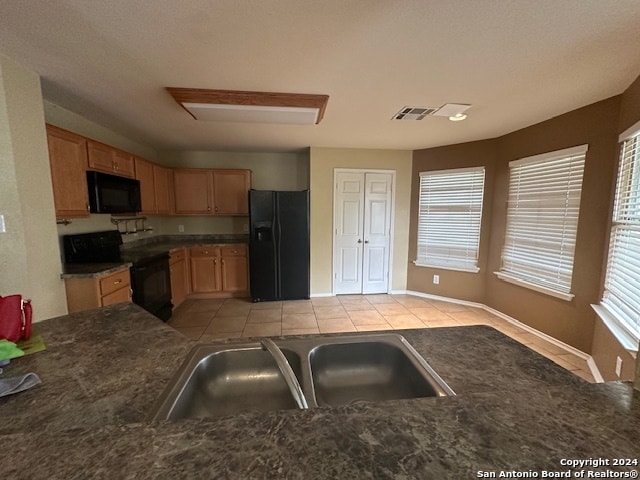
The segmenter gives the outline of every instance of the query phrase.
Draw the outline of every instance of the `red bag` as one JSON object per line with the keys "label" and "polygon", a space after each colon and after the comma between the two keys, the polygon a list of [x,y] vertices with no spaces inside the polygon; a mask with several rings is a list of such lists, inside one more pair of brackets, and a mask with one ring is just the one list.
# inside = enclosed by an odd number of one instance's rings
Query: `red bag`
{"label": "red bag", "polygon": [[23,339],[27,339],[31,336],[32,318],[32,309],[30,300],[23,300],[21,295],[11,295],[4,297],[0,296],[0,339],[6,339],[13,342]]}

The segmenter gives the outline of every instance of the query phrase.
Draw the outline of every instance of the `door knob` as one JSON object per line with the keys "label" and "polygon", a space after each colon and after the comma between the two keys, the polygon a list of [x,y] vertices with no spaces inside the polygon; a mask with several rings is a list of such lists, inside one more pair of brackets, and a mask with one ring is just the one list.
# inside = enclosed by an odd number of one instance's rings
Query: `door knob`
{"label": "door knob", "polygon": [[362,243],[362,240],[360,239],[358,239],[357,243]]}
{"label": "door knob", "polygon": [[366,244],[369,243],[368,239],[367,241],[366,239],[364,243]]}

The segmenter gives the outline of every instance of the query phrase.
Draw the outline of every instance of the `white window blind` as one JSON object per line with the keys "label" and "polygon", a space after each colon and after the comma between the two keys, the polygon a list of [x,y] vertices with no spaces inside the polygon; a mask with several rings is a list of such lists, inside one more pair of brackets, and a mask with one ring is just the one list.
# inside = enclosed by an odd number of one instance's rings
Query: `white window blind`
{"label": "white window blind", "polygon": [[625,331],[637,343],[640,338],[640,131],[632,137],[624,141],[622,147],[617,181],[605,283],[602,304],[614,317]]}
{"label": "white window blind", "polygon": [[436,267],[477,272],[477,267],[484,186],[484,167],[469,168],[424,172],[420,174],[417,252],[416,265]]}
{"label": "white window blind", "polygon": [[587,145],[576,147],[510,162],[510,170],[506,234],[502,252],[502,264],[500,272],[496,272],[499,277],[567,300],[574,298],[570,293],[585,158]]}

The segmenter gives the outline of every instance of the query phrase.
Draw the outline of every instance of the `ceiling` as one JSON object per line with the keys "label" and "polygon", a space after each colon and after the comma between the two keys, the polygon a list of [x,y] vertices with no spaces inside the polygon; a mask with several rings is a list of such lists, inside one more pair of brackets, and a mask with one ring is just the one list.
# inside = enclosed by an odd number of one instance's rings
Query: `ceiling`
{"label": "ceiling", "polygon": [[[311,146],[412,150],[498,136],[623,92],[640,73],[640,1],[634,0],[114,0],[0,0],[0,52],[42,75],[43,98],[135,140],[158,149],[287,152]],[[196,121],[172,99],[164,87],[200,88],[319,94],[330,95],[325,117],[319,125],[275,125]],[[451,122],[445,117],[427,117],[421,121],[395,121],[390,118],[403,106],[438,107],[446,103],[472,103],[464,122]]]}

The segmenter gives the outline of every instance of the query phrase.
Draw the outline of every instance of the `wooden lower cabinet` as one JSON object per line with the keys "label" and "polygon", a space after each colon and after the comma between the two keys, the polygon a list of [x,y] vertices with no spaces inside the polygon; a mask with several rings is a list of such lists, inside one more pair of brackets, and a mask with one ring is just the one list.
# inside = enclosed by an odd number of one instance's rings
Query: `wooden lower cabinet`
{"label": "wooden lower cabinet", "polygon": [[180,305],[185,299],[190,292],[189,270],[188,259],[188,251],[185,247],[181,249],[170,253],[170,273],[172,300],[174,308]]}
{"label": "wooden lower cabinet", "polygon": [[65,283],[68,311],[70,313],[102,307],[118,303],[127,302],[131,301],[131,289],[129,267],[123,267],[123,268],[111,273],[96,276],[86,277],[73,277],[65,279]]}
{"label": "wooden lower cabinet", "polygon": [[240,246],[229,246],[221,247],[221,266],[222,290],[226,292],[241,293],[248,293],[248,273],[247,250],[245,245]]}
{"label": "wooden lower cabinet", "polygon": [[191,281],[191,293],[196,295],[200,294],[215,297],[248,296],[247,246],[242,244],[228,246],[208,246],[192,247],[190,251]]}

